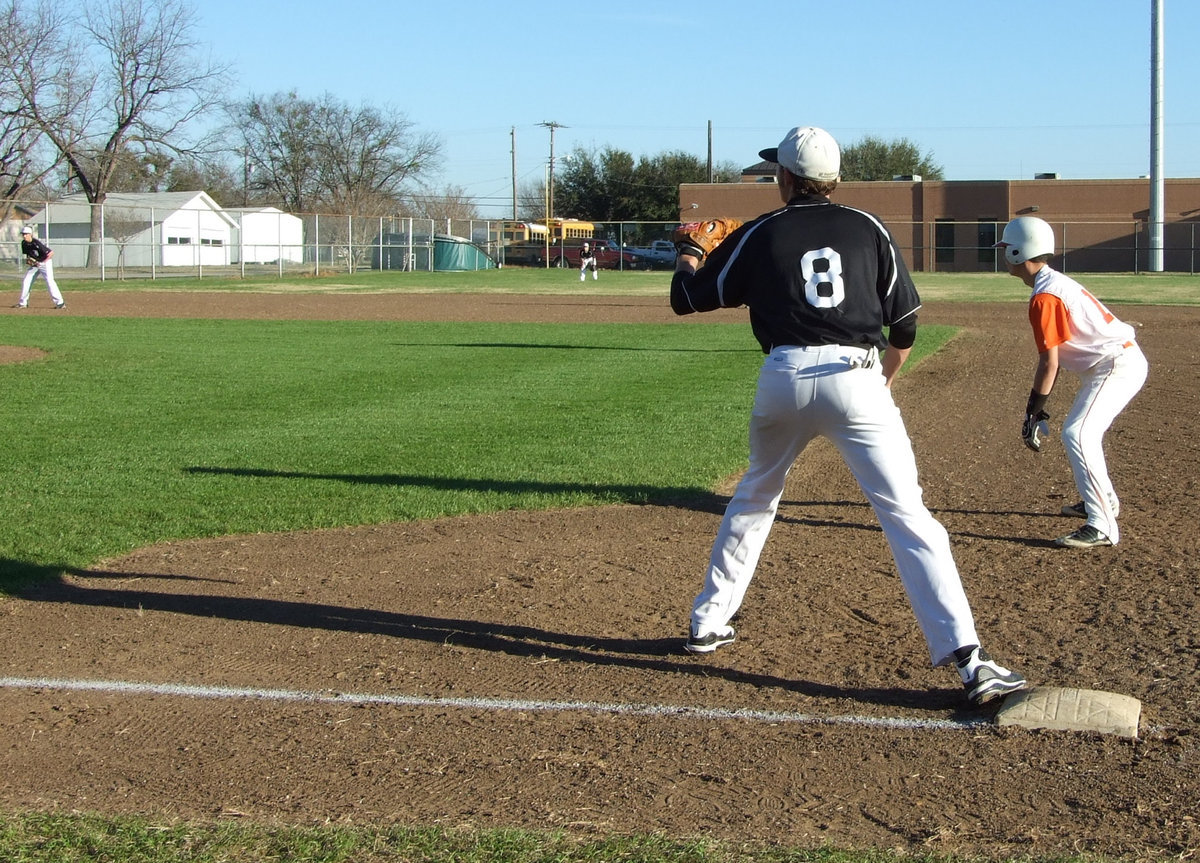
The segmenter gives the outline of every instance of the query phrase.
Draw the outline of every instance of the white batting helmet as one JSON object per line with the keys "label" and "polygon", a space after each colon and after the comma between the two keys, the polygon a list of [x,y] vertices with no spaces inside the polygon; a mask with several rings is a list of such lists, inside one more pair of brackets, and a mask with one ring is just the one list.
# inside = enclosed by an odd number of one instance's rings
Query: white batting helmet
{"label": "white batting helmet", "polygon": [[1009,221],[1003,231],[1001,239],[994,247],[1002,249],[1007,263],[1018,264],[1039,256],[1055,253],[1055,240],[1053,230],[1047,222],[1037,217],[1023,216]]}

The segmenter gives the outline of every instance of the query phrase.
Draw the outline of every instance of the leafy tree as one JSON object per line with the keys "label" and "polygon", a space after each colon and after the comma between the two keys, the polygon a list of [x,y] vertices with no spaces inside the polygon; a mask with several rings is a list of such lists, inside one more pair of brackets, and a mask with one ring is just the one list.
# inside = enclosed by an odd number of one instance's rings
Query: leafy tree
{"label": "leafy tree", "polygon": [[[610,147],[597,153],[579,147],[565,159],[562,171],[555,176],[555,214],[596,221],[676,221],[679,217],[678,188],[681,183],[707,182],[708,167],[703,160],[682,151],[670,151],[636,160],[630,153]],[[722,164],[714,169],[714,182],[737,181],[741,171],[731,164]]]}
{"label": "leafy tree", "polygon": [[867,136],[842,149],[841,170],[843,181],[866,181],[889,180],[896,176],[919,175],[928,180],[941,180],[944,175],[942,167],[933,161],[932,152],[922,155],[917,145],[906,138],[888,141],[872,136]]}

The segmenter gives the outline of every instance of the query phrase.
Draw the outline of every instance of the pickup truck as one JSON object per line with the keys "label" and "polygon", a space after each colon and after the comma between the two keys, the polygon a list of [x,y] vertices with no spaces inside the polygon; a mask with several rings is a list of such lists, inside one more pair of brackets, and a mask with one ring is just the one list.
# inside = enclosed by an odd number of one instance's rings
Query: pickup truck
{"label": "pickup truck", "polygon": [[676,252],[674,244],[667,240],[656,240],[644,247],[630,247],[625,250],[636,256],[647,266],[659,268],[672,266],[676,258]]}

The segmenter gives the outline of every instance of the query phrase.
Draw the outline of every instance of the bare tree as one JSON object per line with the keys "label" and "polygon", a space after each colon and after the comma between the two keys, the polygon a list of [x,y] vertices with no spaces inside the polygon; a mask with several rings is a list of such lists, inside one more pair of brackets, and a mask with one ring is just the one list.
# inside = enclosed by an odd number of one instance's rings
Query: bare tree
{"label": "bare tree", "polygon": [[108,207],[105,211],[104,225],[106,234],[112,239],[118,250],[117,260],[118,280],[125,280],[126,250],[130,242],[137,236],[153,228],[153,223],[149,218],[149,214],[137,208],[120,207],[116,208]]}
{"label": "bare tree", "polygon": [[419,180],[436,165],[441,143],[432,135],[420,134],[402,114],[366,106],[353,108],[328,93],[317,100],[301,98],[295,92],[253,97],[229,108],[231,123],[240,133],[247,166],[257,196],[292,212],[351,213],[383,216],[397,211],[407,184]]}
{"label": "bare tree", "polygon": [[393,211],[403,192],[407,181],[419,178],[436,163],[440,145],[434,136],[416,133],[412,124],[399,114],[365,106],[353,108],[326,94],[319,104],[318,114],[323,132],[318,153],[318,168],[324,203],[343,212],[364,212],[361,205],[390,197]]}
{"label": "bare tree", "polygon": [[56,164],[52,159],[41,159],[42,153],[38,145],[40,136],[34,127],[8,110],[9,102],[5,93],[0,95],[0,130],[0,222],[11,217],[14,203],[35,186],[53,170]]}
{"label": "bare tree", "polygon": [[522,184],[518,192],[518,210],[520,217],[526,220],[544,222],[547,214],[547,185],[544,179],[535,179]]}
{"label": "bare tree", "polygon": [[[90,204],[102,203],[128,153],[172,152],[183,156],[203,151],[211,142],[187,135],[190,123],[216,104],[225,69],[200,57],[200,47],[193,37],[194,11],[184,0],[108,0],[87,6],[82,20],[68,22],[48,0],[8,0],[8,8],[31,32],[13,66],[23,98],[22,112],[51,143],[68,167],[68,184],[77,184]],[[98,253],[101,230],[97,208],[93,208],[89,265]]]}
{"label": "bare tree", "polygon": [[315,154],[320,131],[317,126],[312,103],[291,92],[262,97],[252,95],[244,102],[228,106],[230,124],[240,134],[247,182],[258,201],[276,205],[287,211],[301,213],[313,211],[317,195],[317,171]]}
{"label": "bare tree", "polygon": [[45,0],[30,10],[11,0],[0,8],[0,69],[7,70],[0,74],[0,200],[0,219],[10,218],[13,202],[41,183],[62,162],[52,147],[48,146],[44,135],[28,108],[30,102],[40,104],[50,87],[36,69],[31,69],[26,60],[35,55],[46,57],[52,62],[63,56],[51,36],[62,19],[58,9]]}
{"label": "bare tree", "polygon": [[407,208],[412,216],[437,222],[474,220],[479,218],[478,207],[462,187],[448,186],[441,190],[425,190],[410,196]]}

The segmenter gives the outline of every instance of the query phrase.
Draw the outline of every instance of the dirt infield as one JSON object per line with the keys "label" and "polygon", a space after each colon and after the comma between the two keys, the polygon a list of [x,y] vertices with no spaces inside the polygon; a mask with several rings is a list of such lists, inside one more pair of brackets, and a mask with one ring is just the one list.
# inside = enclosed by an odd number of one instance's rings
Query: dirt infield
{"label": "dirt infield", "polygon": [[[1192,856],[1200,846],[1200,748],[1195,734],[1200,693],[1199,541],[1194,521],[1200,471],[1197,309],[1118,308],[1138,329],[1152,368],[1146,388],[1109,433],[1107,450],[1123,509],[1121,545],[1092,551],[1058,550],[1050,540],[1078,525],[1057,512],[1077,498],[1057,439],[1038,457],[1023,448],[1017,431],[1035,360],[1021,305],[927,305],[921,321],[965,328],[949,348],[904,376],[895,388],[914,442],[927,502],[949,530],[981,633],[992,652],[1041,684],[1116,691],[1143,700],[1141,739],[977,725],[989,712],[963,710],[957,675],[929,664],[877,522],[831,447],[817,444],[797,464],[731,646],[703,659],[682,653],[680,640],[725,499],[718,495],[698,507],[634,506],[495,515],[320,532],[231,537],[150,547],[0,602],[9,685],[0,689],[0,729],[8,742],[0,798],[5,810],[132,812],[163,819],[249,818],[268,823],[332,823],[559,828],[585,835],[644,832],[766,843],[1032,856],[1093,852],[1143,859]],[[68,314],[537,321],[673,321],[663,301],[634,298],[378,295],[361,297],[82,293],[71,296]],[[21,686],[14,679],[160,684],[150,691]],[[1065,377],[1049,406],[1061,418],[1075,382]]]}

